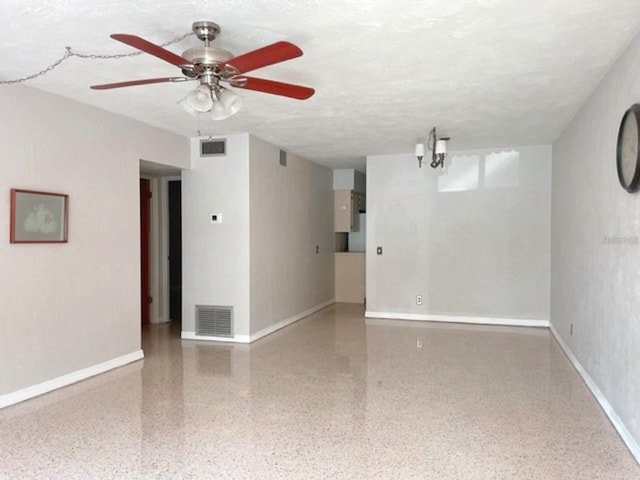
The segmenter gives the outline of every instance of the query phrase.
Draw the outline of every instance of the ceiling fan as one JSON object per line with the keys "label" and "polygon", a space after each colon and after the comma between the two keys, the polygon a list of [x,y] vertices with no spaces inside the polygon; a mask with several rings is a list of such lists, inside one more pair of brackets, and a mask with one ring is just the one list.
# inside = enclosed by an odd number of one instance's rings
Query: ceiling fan
{"label": "ceiling fan", "polygon": [[180,56],[137,36],[128,34],[111,34],[112,38],[147,53],[155,56],[180,68],[184,76],[153,78],[90,86],[94,90],[104,90],[125,87],[169,82],[198,81],[199,85],[180,102],[184,108],[193,113],[211,112],[212,119],[220,120],[235,114],[241,107],[241,97],[220,83],[226,83],[232,87],[251,90],[303,100],[310,98],[316,92],[312,88],[260,78],[245,76],[248,72],[298,57],[303,54],[302,50],[294,44],[284,41],[280,41],[235,57],[229,51],[210,45],[221,30],[218,25],[209,21],[193,22],[192,28],[195,35],[205,44],[187,50]]}

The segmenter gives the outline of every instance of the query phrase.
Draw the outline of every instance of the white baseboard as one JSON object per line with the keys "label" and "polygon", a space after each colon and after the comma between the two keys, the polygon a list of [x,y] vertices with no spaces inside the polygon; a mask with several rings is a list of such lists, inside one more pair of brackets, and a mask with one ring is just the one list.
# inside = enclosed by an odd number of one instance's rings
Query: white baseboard
{"label": "white baseboard", "polygon": [[236,335],[232,338],[224,337],[202,336],[198,336],[192,331],[182,331],[181,338],[187,340],[197,340],[212,341],[234,343],[251,343],[291,324],[335,303],[333,298],[302,312],[263,329],[251,335]]}
{"label": "white baseboard", "polygon": [[283,320],[275,324],[265,328],[251,335],[251,343],[276,331],[292,324],[335,303],[335,298],[332,299],[317,305],[296,315]]}
{"label": "white baseboard", "polygon": [[549,327],[549,320],[543,319],[529,319],[507,318],[478,317],[447,315],[415,314],[405,313],[378,312],[366,311],[365,318],[377,318],[420,321],[474,324],[512,326],[533,327]]}
{"label": "white baseboard", "polygon": [[142,350],[141,350],[115,358],[111,360],[67,374],[23,389],[0,396],[0,408],[3,408],[72,384],[91,377],[125,365],[143,358],[144,354]]}
{"label": "white baseboard", "polygon": [[197,340],[210,341],[232,343],[243,343],[245,344],[250,343],[250,339],[249,335],[236,335],[233,337],[227,337],[205,336],[199,336],[193,331],[181,331],[181,338],[185,340]]}
{"label": "white baseboard", "polygon": [[564,351],[566,355],[580,375],[606,414],[635,459],[640,465],[640,446],[633,437],[622,420],[617,414],[597,385],[586,371],[570,349],[552,325],[548,326],[556,340]]}

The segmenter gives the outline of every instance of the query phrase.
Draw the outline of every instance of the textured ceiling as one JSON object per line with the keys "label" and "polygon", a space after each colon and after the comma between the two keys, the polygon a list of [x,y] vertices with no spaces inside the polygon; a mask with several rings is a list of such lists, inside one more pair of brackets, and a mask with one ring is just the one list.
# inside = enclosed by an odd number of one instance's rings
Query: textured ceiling
{"label": "textured ceiling", "polygon": [[[118,0],[3,0],[0,4],[0,59],[0,79],[12,79],[36,72],[59,58],[70,45],[75,51],[102,54],[128,53],[134,50],[109,38],[110,33],[133,33],[160,44],[189,31],[194,20],[212,20],[223,27],[215,45],[239,54],[279,40],[288,40],[303,48],[304,57],[253,72],[252,75],[311,86],[318,91],[309,101],[299,101],[244,90],[244,110],[230,119],[218,123],[189,115],[176,104],[194,84],[165,84],[106,91],[89,90],[91,84],[180,74],[177,68],[148,55],[112,60],[69,59],[48,74],[26,84],[143,121],[191,137],[199,130],[204,134],[249,132],[310,159],[336,168],[364,168],[363,156],[412,151],[414,142],[435,125],[441,133],[452,136],[452,149],[549,143],[559,135],[640,27],[640,0],[420,0],[220,0],[216,1]],[[194,36],[168,48],[177,53],[200,43]]]}

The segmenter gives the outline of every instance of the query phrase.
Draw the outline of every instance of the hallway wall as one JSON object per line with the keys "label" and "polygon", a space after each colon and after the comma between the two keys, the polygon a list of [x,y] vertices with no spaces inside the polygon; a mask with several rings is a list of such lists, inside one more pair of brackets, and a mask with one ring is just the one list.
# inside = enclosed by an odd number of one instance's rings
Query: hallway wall
{"label": "hallway wall", "polygon": [[[247,133],[212,137],[216,139],[226,139],[226,153],[220,156],[200,157],[200,138],[191,139],[192,169],[182,173],[183,239],[183,303],[182,338],[196,338],[195,305],[233,307],[233,341],[245,343],[270,332],[313,308],[333,302],[333,207],[332,174],[328,169],[289,153],[288,167],[279,166],[279,148]],[[211,214],[220,214],[222,219],[221,223],[211,223]]]}
{"label": "hallway wall", "polygon": [[618,130],[623,114],[631,105],[640,101],[640,36],[638,36],[616,63],[595,92],[553,146],[551,320],[552,328],[581,367],[602,401],[608,403],[612,418],[640,463],[640,316],[637,308],[640,302],[640,193],[628,194],[619,184],[616,167],[616,149]]}
{"label": "hallway wall", "polygon": [[[216,138],[226,138],[226,155],[200,158],[199,152],[200,138],[194,138],[191,142],[192,170],[182,173],[182,209],[183,281],[182,328],[183,334],[194,335],[196,330],[195,321],[195,305],[233,306],[234,332],[237,339],[248,340],[250,332],[249,273],[249,134],[235,134]],[[212,224],[210,218],[211,214],[222,215],[222,223]]]}
{"label": "hallway wall", "polygon": [[[189,167],[189,146],[186,138],[104,111],[24,86],[5,86],[0,91],[0,167],[0,338],[0,406],[13,400],[8,394],[125,356],[129,359],[140,356],[140,322],[139,161],[143,159],[183,168]],[[9,238],[10,188],[19,188],[69,194],[69,241],[65,244],[9,244]]]}
{"label": "hallway wall", "polygon": [[328,168],[311,162],[291,153],[287,153],[287,166],[281,166],[279,162],[279,148],[255,136],[250,136],[250,221],[251,335],[265,333],[281,322],[287,322],[310,310],[332,302],[334,297],[333,206],[332,171]]}

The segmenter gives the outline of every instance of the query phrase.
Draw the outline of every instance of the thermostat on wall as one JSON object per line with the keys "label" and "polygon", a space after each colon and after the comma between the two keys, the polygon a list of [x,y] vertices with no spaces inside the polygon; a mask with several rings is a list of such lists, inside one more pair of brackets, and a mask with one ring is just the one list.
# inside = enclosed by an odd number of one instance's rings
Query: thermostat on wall
{"label": "thermostat on wall", "polygon": [[222,218],[221,214],[211,214],[210,219],[212,224],[213,223],[220,223],[222,222]]}

